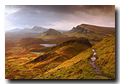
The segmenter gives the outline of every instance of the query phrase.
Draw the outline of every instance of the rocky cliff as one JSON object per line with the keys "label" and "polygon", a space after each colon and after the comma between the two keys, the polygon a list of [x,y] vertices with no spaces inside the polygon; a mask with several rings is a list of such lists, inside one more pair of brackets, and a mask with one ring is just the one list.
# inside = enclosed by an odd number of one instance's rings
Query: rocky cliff
{"label": "rocky cliff", "polygon": [[67,33],[74,33],[75,32],[84,34],[92,32],[93,33],[95,32],[91,31],[90,31],[82,27],[76,26],[78,27],[72,27],[74,28]]}

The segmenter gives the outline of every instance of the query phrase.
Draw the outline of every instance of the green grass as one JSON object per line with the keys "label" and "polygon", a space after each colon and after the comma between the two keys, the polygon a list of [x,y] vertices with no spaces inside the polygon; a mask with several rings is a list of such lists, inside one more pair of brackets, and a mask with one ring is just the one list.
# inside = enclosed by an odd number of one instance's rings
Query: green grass
{"label": "green grass", "polygon": [[116,34],[112,35],[102,41],[98,43],[91,48],[93,48],[98,52],[97,55],[98,60],[96,62],[97,65],[102,68],[103,73],[105,76],[102,76],[96,75],[92,69],[89,63],[88,64],[88,59],[90,58],[93,53],[91,49],[90,48],[80,53],[74,57],[68,60],[64,61],[64,62],[53,69],[51,69],[48,71],[43,74],[45,75],[39,75],[34,78],[35,79],[107,79],[109,78],[105,77],[106,76],[110,77],[111,79],[115,79],[115,35]]}
{"label": "green grass", "polygon": [[102,70],[104,74],[114,79],[115,77],[115,34],[112,35],[105,39],[100,43],[99,42],[96,46],[92,47],[96,49],[95,50],[98,52],[97,55],[98,59],[96,63],[98,64],[96,65],[100,65],[98,66],[102,67]]}
{"label": "green grass", "polygon": [[90,61],[90,59],[93,55],[94,51],[87,59],[87,61]]}

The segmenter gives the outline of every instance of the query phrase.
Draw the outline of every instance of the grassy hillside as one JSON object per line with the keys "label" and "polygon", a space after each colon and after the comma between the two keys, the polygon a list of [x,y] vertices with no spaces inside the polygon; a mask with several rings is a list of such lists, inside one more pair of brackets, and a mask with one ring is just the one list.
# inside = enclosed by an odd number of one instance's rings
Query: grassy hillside
{"label": "grassy hillside", "polygon": [[[47,71],[56,67],[65,61],[70,59],[77,55],[78,53],[83,51],[89,48],[90,48],[91,45],[88,40],[84,38],[85,39],[81,38],[83,39],[81,40],[85,40],[89,42],[80,42],[80,40],[70,41],[65,42],[57,46],[52,48],[47,52],[41,55],[35,54],[37,53],[23,52],[18,52],[8,56],[8,57],[6,56],[5,68],[6,72],[5,75],[6,79],[31,79],[41,74],[43,74]],[[20,40],[19,42],[21,42]]]}
{"label": "grassy hillside", "polygon": [[61,37],[66,37],[58,31],[54,29],[49,29],[48,31],[44,32],[44,33],[39,35],[38,38],[47,39],[55,39]]}
{"label": "grassy hillside", "polygon": [[104,34],[109,35],[113,34],[115,32],[115,28],[111,27],[102,27],[93,25],[85,24],[81,24],[83,25],[79,25],[77,26],[82,27],[90,31],[91,31]]}
{"label": "grassy hillside", "polygon": [[113,34],[115,32],[115,28],[102,27],[91,25],[85,24],[81,24],[83,25],[79,25],[76,27],[72,27],[74,28],[69,31],[65,33],[63,33],[69,37],[74,37],[72,36],[77,37],[84,37],[88,38],[91,43],[94,44],[95,44],[105,38],[111,34]]}
{"label": "grassy hillside", "polygon": [[47,71],[43,74],[41,74],[35,77],[34,79],[108,79],[108,77],[112,79],[115,79],[115,34],[114,34],[112,35],[111,35],[103,40],[92,47],[93,48],[98,52],[97,55],[98,61],[97,59],[96,63],[100,68],[101,66],[102,71],[104,76],[96,75],[96,74],[92,69],[88,61],[90,57],[93,53],[91,49],[90,48],[82,52],[70,59],[65,61],[61,64],[54,68]]}
{"label": "grassy hillside", "polygon": [[[33,38],[29,37],[20,39],[24,34],[19,38],[15,37],[13,37],[17,39],[5,39],[5,78],[8,79],[115,79],[115,34],[116,33],[112,34],[115,30],[111,28],[108,32],[107,29],[100,30],[104,27],[99,27],[91,25],[84,24],[80,25],[79,25],[63,35],[60,32],[53,29],[50,29],[42,34],[37,37],[39,38]],[[97,58],[96,65],[100,67],[102,71],[103,75],[97,75],[93,70],[91,66],[88,62],[93,54],[93,51],[91,50],[91,46],[97,53],[96,58]],[[52,47],[45,47],[38,44],[44,44],[57,44],[56,46]],[[38,28],[34,28],[35,32]],[[96,44],[94,45],[92,46],[92,44]],[[67,35],[68,37],[65,36]]]}
{"label": "grassy hillside", "polygon": [[98,60],[96,62],[96,64],[100,66],[101,67],[102,67],[103,74],[108,76],[112,78],[113,80],[115,77],[115,34],[112,35],[111,34],[108,38],[104,39],[101,43],[99,43],[95,46],[92,47],[99,53],[97,54]]}
{"label": "grassy hillside", "polygon": [[[45,52],[45,56],[44,54],[42,58],[41,56],[35,59],[34,62],[38,62],[38,63],[34,66],[37,66],[38,68],[38,64],[40,67],[41,63],[41,61],[47,63],[48,60],[53,59],[55,58],[54,62],[59,62],[60,63],[66,60],[71,58],[72,57],[76,55],[80,52],[82,52],[82,51],[87,49],[87,48],[91,47],[91,45],[87,39],[86,38],[82,38],[75,40],[71,40],[64,42],[63,43],[51,48],[46,54]],[[38,60],[40,61],[39,63]],[[36,59],[37,61],[35,61]],[[85,42],[82,42],[83,41]]]}

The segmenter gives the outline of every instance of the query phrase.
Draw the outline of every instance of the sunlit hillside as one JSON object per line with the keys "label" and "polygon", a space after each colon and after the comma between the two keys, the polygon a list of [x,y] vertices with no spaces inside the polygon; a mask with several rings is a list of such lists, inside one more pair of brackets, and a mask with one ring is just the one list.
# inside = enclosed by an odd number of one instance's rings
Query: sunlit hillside
{"label": "sunlit hillside", "polygon": [[[5,74],[4,78],[7,79],[79,79],[116,79],[115,61],[115,11],[115,5],[5,5],[4,12],[4,16],[5,44],[5,63],[2,65],[5,65]],[[100,1],[103,3],[105,2]],[[103,81],[105,80],[100,80]]]}
{"label": "sunlit hillside", "polygon": [[101,27],[93,25],[84,24],[80,24],[82,25],[78,25],[77,27],[74,27],[69,31],[63,34],[66,35],[69,37],[74,37],[72,36],[77,37],[84,37],[88,38],[91,43],[94,44],[95,44],[105,38],[109,36],[109,35],[114,33],[115,32],[115,28]]}
{"label": "sunlit hillside", "polygon": [[[50,50],[41,54],[37,54],[41,52],[32,51],[31,53],[31,50],[27,51],[25,50],[27,49],[19,46],[16,46],[14,49],[13,47],[14,51],[12,50],[7,51],[12,53],[11,54],[7,53],[9,54],[6,53],[6,59],[5,57],[6,61],[5,64],[6,70],[5,68],[6,72],[5,74],[6,79],[31,79],[35,77],[40,74],[44,74],[47,71],[56,67],[65,61],[70,59],[72,58],[81,52],[91,47],[91,45],[87,39],[86,38],[82,38],[74,40],[69,40],[59,44],[59,45],[56,46],[49,49]],[[19,43],[27,41],[23,39],[22,39],[21,40],[16,43]],[[20,49],[18,50],[22,52],[17,52],[18,51],[17,48],[19,48]],[[35,40],[32,38],[31,38],[31,39]],[[28,40],[27,42],[29,43]],[[18,45],[20,44],[15,44]],[[42,52],[42,49],[41,50]]]}
{"label": "sunlit hillside", "polygon": [[34,79],[115,79],[115,34],[111,35],[103,40],[92,47],[92,48],[96,50],[97,54],[97,59],[96,64],[100,67],[101,67],[103,75],[104,76],[98,75],[92,70],[92,69],[88,61],[93,53],[90,47],[89,49],[88,49],[82,52],[81,52],[77,55],[70,59],[65,61],[61,64],[54,68],[47,71],[43,74],[37,75],[39,76],[34,77]]}

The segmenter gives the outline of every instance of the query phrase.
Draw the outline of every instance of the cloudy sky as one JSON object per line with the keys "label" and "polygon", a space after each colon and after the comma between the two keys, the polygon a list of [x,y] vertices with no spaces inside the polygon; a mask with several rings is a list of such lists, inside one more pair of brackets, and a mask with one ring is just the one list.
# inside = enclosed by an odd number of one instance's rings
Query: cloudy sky
{"label": "cloudy sky", "polygon": [[34,26],[41,26],[47,28],[59,29],[64,30],[69,30],[78,25],[83,24],[81,23],[88,24],[102,26],[111,27],[115,27],[115,6],[109,5],[6,5],[5,8],[5,30],[8,30],[16,28],[21,28],[19,29],[28,28],[32,28]]}

